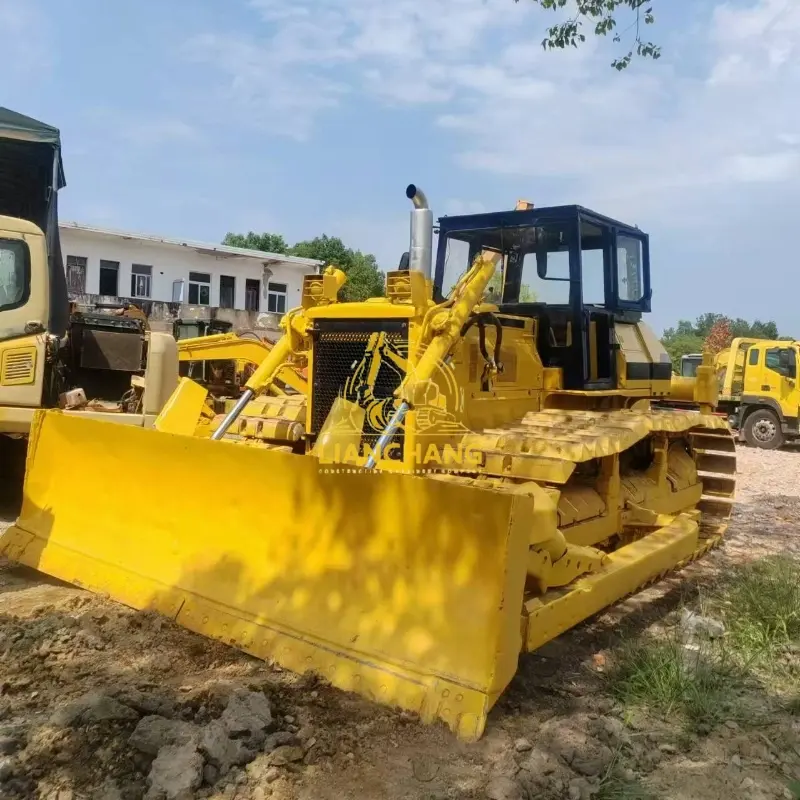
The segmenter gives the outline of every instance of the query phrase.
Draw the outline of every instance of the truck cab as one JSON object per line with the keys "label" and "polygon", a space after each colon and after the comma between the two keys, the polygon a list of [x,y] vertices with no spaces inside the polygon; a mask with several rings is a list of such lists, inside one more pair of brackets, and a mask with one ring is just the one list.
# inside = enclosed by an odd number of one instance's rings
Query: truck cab
{"label": "truck cab", "polygon": [[0,435],[26,436],[37,408],[78,406],[85,415],[113,413],[113,420],[138,425],[151,423],[177,383],[177,346],[170,335],[151,333],[140,320],[117,314],[73,313],[68,295],[60,245],[57,204],[59,191],[66,185],[61,159],[61,143],[59,130],[6,108],[0,108]]}
{"label": "truck cab", "polygon": [[726,381],[725,390],[721,398],[722,404],[730,407],[732,423],[750,445],[766,449],[775,449],[784,444],[786,440],[799,437],[798,419],[800,412],[800,390],[797,373],[800,356],[800,342],[789,340],[756,340],[737,347],[735,340],[731,347],[731,354],[743,353],[741,377],[737,379],[736,374],[740,371],[728,369],[728,374],[734,376],[732,380]]}

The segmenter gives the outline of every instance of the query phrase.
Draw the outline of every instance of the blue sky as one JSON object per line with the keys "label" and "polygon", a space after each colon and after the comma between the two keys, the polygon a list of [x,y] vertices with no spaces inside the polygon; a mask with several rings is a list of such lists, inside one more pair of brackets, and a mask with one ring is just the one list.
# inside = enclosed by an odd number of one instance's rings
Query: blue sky
{"label": "blue sky", "polygon": [[68,185],[62,197],[62,219],[218,242],[228,230],[282,232],[290,242],[326,232],[377,255],[382,266],[393,269],[407,239],[406,183],[423,186],[438,214],[509,208],[521,197],[542,205],[576,202],[638,225],[650,233],[654,278],[654,328],[709,311],[775,320],[784,331],[800,337],[800,273],[794,240],[800,201],[800,5],[790,0],[653,0],[658,23],[646,32],[663,46],[663,58],[619,73],[607,66],[626,44],[592,41],[580,51],[544,53],[539,44],[551,18],[524,0],[152,0],[123,3],[104,0],[0,0],[0,103],[61,128]]}

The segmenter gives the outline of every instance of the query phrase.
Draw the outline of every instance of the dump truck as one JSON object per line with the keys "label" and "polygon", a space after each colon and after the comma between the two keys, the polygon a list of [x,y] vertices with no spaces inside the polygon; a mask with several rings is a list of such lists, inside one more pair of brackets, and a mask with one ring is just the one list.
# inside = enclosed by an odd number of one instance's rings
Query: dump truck
{"label": "dump truck", "polygon": [[[789,339],[772,340],[744,337],[732,339],[730,346],[710,357],[715,372],[719,394],[717,413],[727,415],[731,428],[737,433],[737,440],[762,449],[775,449],[799,437],[800,393],[797,387],[798,342]],[[680,403],[681,398],[691,400],[697,367],[702,362],[703,354],[688,354],[681,358],[681,376],[673,376],[672,397]]]}
{"label": "dump truck", "polygon": [[[735,492],[736,447],[725,418],[714,413],[718,392],[712,367],[700,365],[690,408],[661,407],[669,395],[672,362],[643,317],[651,308],[649,236],[638,228],[574,204],[442,217],[433,257],[433,214],[423,192],[411,185],[411,244],[398,269],[386,274],[385,296],[361,302],[337,300],[345,275],[334,267],[304,278],[301,303],[281,319],[282,335],[249,379],[239,399],[227,413],[209,418],[205,388],[184,377],[150,430],[46,410],[37,413],[29,449],[22,512],[0,541],[0,551],[11,559],[140,609],[154,609],[193,630],[299,673],[313,672],[337,687],[418,714],[423,722],[443,721],[466,742],[481,737],[489,711],[513,678],[520,658],[613,603],[701,556],[722,541]],[[280,370],[300,356],[308,360],[308,392],[288,398],[266,396]],[[130,526],[131,486],[118,475],[147,475],[139,490],[135,526]],[[487,288],[497,273],[502,290],[496,303],[485,303]],[[537,302],[520,302],[522,285],[536,291]]]}
{"label": "dump truck", "polygon": [[151,424],[177,385],[178,357],[174,339],[169,334],[151,333],[141,315],[121,309],[76,309],[70,304],[61,252],[58,222],[58,195],[66,184],[61,156],[61,143],[59,130],[8,109],[0,108],[0,436],[26,436],[36,409],[71,405],[87,416],[112,412],[117,422],[138,425]]}
{"label": "dump truck", "polygon": [[797,384],[797,366],[800,359],[800,343],[793,340],[773,340],[746,338],[735,338],[727,349],[716,357],[716,367],[719,384],[719,410],[728,414],[731,426],[748,445],[764,449],[776,449],[800,436],[798,421],[800,414],[800,389]]}

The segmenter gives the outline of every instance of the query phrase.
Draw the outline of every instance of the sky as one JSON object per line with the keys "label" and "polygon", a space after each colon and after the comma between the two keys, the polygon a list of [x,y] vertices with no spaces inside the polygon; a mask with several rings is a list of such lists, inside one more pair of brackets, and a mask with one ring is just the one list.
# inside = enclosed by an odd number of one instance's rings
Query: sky
{"label": "sky", "polygon": [[394,269],[408,241],[407,183],[423,187],[437,216],[512,208],[519,198],[543,206],[574,202],[640,227],[651,235],[653,311],[648,320],[656,330],[710,311],[777,322],[783,333],[800,337],[800,273],[794,236],[800,208],[800,4],[792,0],[652,0],[657,22],[644,32],[663,48],[659,61],[637,60],[623,73],[609,67],[614,58],[627,52],[635,32],[629,17],[620,17],[621,43],[591,36],[579,50],[544,52],[540,44],[547,26],[560,18],[526,0],[131,0],[0,0],[0,104],[61,128],[67,184],[60,201],[61,219],[217,243],[227,232],[268,231],[283,234],[290,243],[324,233],[342,237],[349,246],[376,254],[382,267]]}

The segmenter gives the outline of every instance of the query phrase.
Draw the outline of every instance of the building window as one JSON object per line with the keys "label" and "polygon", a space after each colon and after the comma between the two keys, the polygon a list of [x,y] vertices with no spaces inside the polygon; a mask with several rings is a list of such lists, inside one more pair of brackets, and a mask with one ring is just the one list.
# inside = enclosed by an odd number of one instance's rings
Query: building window
{"label": "building window", "polygon": [[118,296],[119,290],[118,284],[119,272],[119,262],[104,260],[100,260],[99,294],[105,296]]}
{"label": "building window", "polygon": [[286,311],[287,295],[287,285],[283,284],[270,282],[268,285],[268,311],[273,313],[284,314]]}
{"label": "building window", "polygon": [[211,279],[210,274],[193,272],[189,272],[189,281],[188,302],[192,305],[210,305],[210,287]]}
{"label": "building window", "polygon": [[85,294],[86,278],[87,258],[79,256],[67,255],[66,262],[66,275],[68,291],[75,294]]}
{"label": "building window", "polygon": [[235,307],[235,278],[232,276],[220,275],[220,294],[219,305],[221,308],[232,309]]}
{"label": "building window", "polygon": [[245,310],[250,311],[258,312],[260,309],[259,295],[260,289],[260,281],[257,279],[246,279],[245,288]]}
{"label": "building window", "polygon": [[137,264],[132,264],[131,273],[131,297],[136,298],[150,298],[151,294],[152,266]]}

